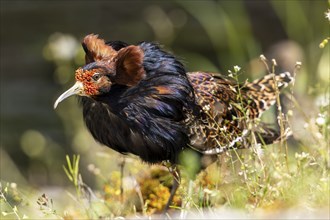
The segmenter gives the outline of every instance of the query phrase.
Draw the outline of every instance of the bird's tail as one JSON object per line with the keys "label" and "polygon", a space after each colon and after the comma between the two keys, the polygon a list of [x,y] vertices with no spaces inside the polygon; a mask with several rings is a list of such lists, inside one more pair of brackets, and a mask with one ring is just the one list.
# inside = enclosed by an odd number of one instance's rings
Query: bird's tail
{"label": "bird's tail", "polygon": [[285,73],[275,74],[269,74],[265,76],[250,83],[246,83],[242,89],[244,89],[245,93],[249,98],[251,100],[255,103],[256,107],[259,111],[259,117],[262,112],[266,110],[276,102],[276,87],[280,90],[286,87],[291,83],[295,80],[294,79],[289,72],[283,72]]}
{"label": "bird's tail", "polygon": [[[278,74],[270,74],[263,77],[245,85],[246,89],[246,93],[250,98],[257,108],[259,113],[258,118],[260,114],[274,104],[275,104],[277,95],[276,90],[280,90],[288,86],[289,84],[294,82],[294,79],[289,72],[286,72]],[[278,131],[269,127],[266,123],[261,123],[258,125],[258,129],[255,133],[257,134],[257,142],[265,144],[271,144],[279,141],[282,139],[287,139],[291,135],[291,131],[289,127],[288,127],[281,133]]]}

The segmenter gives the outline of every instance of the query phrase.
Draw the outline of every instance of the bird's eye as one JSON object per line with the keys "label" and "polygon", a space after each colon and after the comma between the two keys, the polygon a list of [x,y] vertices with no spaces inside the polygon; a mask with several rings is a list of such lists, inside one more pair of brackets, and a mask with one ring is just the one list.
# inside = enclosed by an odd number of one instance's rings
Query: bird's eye
{"label": "bird's eye", "polygon": [[96,81],[102,76],[98,73],[95,73],[92,77],[93,80]]}

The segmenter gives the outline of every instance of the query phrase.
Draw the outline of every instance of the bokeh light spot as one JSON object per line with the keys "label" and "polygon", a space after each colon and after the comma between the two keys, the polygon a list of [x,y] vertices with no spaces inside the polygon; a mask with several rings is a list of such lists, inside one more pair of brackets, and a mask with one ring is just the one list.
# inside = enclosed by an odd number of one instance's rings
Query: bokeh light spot
{"label": "bokeh light spot", "polygon": [[45,147],[46,143],[46,141],[44,137],[40,132],[33,130],[26,130],[21,137],[20,144],[21,142],[21,147],[24,153],[30,157],[36,157],[40,155],[43,151]]}

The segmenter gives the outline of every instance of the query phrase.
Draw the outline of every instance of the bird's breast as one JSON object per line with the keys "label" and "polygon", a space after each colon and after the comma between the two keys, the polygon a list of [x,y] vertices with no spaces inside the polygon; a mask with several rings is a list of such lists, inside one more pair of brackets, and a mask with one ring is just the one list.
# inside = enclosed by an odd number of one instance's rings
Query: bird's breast
{"label": "bird's breast", "polygon": [[157,163],[165,160],[169,160],[173,161],[176,155],[170,147],[170,143],[168,140],[170,139],[171,131],[166,131],[164,126],[160,125],[161,121],[145,118],[144,115],[135,112],[134,120],[127,121],[126,117],[133,113],[129,112],[123,113],[126,115],[120,115],[120,112],[113,112],[107,104],[92,100],[85,100],[83,103],[83,116],[87,127],[94,138],[94,139],[103,144],[116,151],[124,154],[129,153],[139,156],[144,161],[150,163]]}

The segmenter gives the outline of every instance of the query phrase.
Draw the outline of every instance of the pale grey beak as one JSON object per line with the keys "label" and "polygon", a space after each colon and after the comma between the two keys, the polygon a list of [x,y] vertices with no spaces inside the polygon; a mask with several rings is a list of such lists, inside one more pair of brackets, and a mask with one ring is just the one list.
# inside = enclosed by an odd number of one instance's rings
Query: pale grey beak
{"label": "pale grey beak", "polygon": [[54,106],[54,110],[60,102],[69,97],[73,95],[82,95],[84,90],[83,87],[83,83],[82,83],[78,81],[72,86],[72,87],[59,96],[57,100],[55,101]]}

